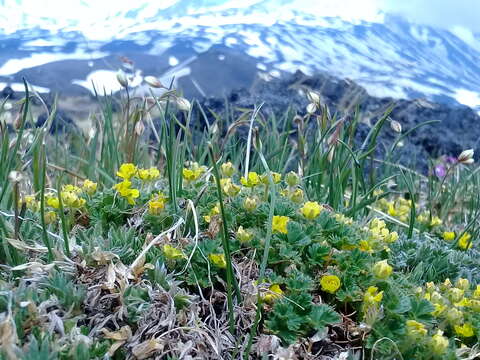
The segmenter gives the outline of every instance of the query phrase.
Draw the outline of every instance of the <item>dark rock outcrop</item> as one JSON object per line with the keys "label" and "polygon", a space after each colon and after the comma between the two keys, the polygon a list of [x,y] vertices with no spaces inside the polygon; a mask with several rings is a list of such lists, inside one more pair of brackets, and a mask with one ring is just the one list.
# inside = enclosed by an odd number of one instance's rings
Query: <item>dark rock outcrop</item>
{"label": "dark rock outcrop", "polygon": [[[363,140],[370,128],[385,112],[389,107],[394,106],[389,118],[400,123],[404,133],[422,123],[433,120],[439,121],[423,126],[411,133],[395,151],[395,158],[404,164],[419,167],[426,172],[429,159],[445,154],[455,156],[467,148],[473,148],[480,153],[480,117],[475,111],[468,107],[432,103],[422,99],[408,100],[397,100],[390,98],[377,98],[369,95],[366,90],[354,82],[347,79],[343,80],[324,74],[309,76],[299,72],[279,78],[267,79],[258,77],[250,88],[232,91],[228,97],[230,108],[251,108],[263,102],[262,112],[280,117],[290,106],[300,114],[304,114],[308,101],[303,90],[313,90],[320,94],[322,103],[328,106],[330,113],[350,117],[358,104],[361,114],[361,121],[357,135],[359,142]],[[387,124],[382,130],[379,137],[380,143],[379,151],[389,146],[398,135]],[[201,105],[218,113],[225,112],[225,98],[208,98],[201,101]]]}

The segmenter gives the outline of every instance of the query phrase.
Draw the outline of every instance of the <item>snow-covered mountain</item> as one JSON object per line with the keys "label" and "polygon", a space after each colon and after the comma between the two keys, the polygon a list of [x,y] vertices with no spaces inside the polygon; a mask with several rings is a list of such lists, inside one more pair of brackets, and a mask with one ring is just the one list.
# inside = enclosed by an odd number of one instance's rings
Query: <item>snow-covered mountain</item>
{"label": "snow-covered mountain", "polygon": [[[192,73],[191,64],[200,55],[216,44],[253,58],[258,71],[268,76],[278,76],[283,72],[292,72],[298,69],[308,74],[321,70],[342,78],[350,78],[366,88],[369,93],[376,96],[400,98],[424,97],[434,101],[459,103],[480,109],[480,36],[460,28],[446,30],[411,23],[397,16],[382,13],[373,8],[358,6],[350,11],[328,7],[326,2],[321,0],[183,0],[141,1],[134,3],[124,0],[99,2],[86,0],[73,3],[61,0],[51,1],[48,9],[38,0],[17,0],[4,6],[0,13],[0,86],[18,82],[18,73],[22,70],[60,60],[85,60],[96,64],[88,75],[67,80],[72,83],[88,88],[92,81],[114,82],[114,69],[100,66],[97,59],[113,55],[140,53],[154,56],[169,55],[163,58],[166,63],[156,75],[175,74],[179,77]],[[53,90],[51,83],[39,76],[33,84],[43,91]]]}

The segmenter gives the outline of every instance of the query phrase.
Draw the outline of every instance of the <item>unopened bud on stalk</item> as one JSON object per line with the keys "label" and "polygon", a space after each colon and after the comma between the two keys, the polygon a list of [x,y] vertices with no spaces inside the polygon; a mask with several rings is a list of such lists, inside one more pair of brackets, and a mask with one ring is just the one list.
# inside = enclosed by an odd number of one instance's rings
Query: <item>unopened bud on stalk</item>
{"label": "unopened bud on stalk", "polygon": [[190,102],[186,99],[181,97],[177,97],[176,102],[179,109],[179,110],[184,111],[189,111],[191,106]]}
{"label": "unopened bud on stalk", "polygon": [[118,82],[119,82],[121,86],[126,88],[128,85],[128,80],[127,76],[124,71],[120,69],[117,73],[116,76]]}
{"label": "unopened bud on stalk", "polygon": [[400,133],[402,132],[402,128],[401,124],[397,121],[395,120],[391,120],[390,125],[392,130],[398,133]]}
{"label": "unopened bud on stalk", "polygon": [[21,128],[22,122],[22,114],[20,111],[15,118],[12,123],[13,127],[15,130],[19,130]]}
{"label": "unopened bud on stalk", "polygon": [[299,184],[300,180],[298,175],[295,172],[291,171],[285,175],[285,180],[290,187],[293,187]]}
{"label": "unopened bud on stalk", "polygon": [[146,76],[145,75],[144,80],[149,86],[156,88],[160,88],[164,87],[162,83],[161,83],[159,79],[153,76]]}
{"label": "unopened bud on stalk", "polygon": [[20,182],[23,178],[22,174],[20,172],[16,171],[11,171],[8,176],[9,181],[12,183],[16,184]]}
{"label": "unopened bud on stalk", "polygon": [[145,125],[144,124],[141,120],[137,122],[135,126],[135,133],[139,136],[141,136],[143,133],[145,129]]}
{"label": "unopened bud on stalk", "polygon": [[307,113],[309,114],[313,114],[315,113],[317,109],[317,105],[314,103],[309,103],[306,108]]}
{"label": "unopened bud on stalk", "polygon": [[463,150],[462,152],[458,157],[457,159],[459,163],[461,163],[467,165],[474,163],[474,159],[473,158],[474,154],[474,150],[473,149]]}

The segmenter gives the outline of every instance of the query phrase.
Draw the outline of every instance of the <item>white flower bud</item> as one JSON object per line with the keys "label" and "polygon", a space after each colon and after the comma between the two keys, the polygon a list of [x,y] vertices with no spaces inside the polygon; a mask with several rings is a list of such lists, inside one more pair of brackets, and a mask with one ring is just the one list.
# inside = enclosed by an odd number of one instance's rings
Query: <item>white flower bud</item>
{"label": "white flower bud", "polygon": [[189,111],[191,106],[190,102],[186,99],[181,97],[178,97],[176,100],[177,105],[179,109],[179,110],[184,111]]}
{"label": "white flower bud", "polygon": [[307,97],[309,101],[315,104],[319,104],[320,102],[320,95],[317,93],[313,91],[308,91],[307,93]]}
{"label": "white flower bud", "polygon": [[23,178],[23,177],[21,173],[17,171],[11,171],[8,176],[9,181],[13,183],[19,183]]}
{"label": "white flower bud", "polygon": [[317,109],[317,107],[315,103],[309,103],[306,108],[307,113],[310,114],[314,114]]}
{"label": "white flower bud", "polygon": [[398,133],[400,133],[402,132],[402,128],[401,124],[397,121],[395,120],[391,120],[390,125],[392,130]]}
{"label": "white flower bud", "polygon": [[458,157],[458,159],[457,159],[459,163],[466,164],[466,165],[474,163],[474,159],[473,158],[474,154],[474,150],[473,149],[463,150],[462,152]]}
{"label": "white flower bud", "polygon": [[117,80],[123,88],[128,86],[128,79],[124,71],[120,69],[117,73],[116,76]]}
{"label": "white flower bud", "polygon": [[150,86],[154,88],[160,88],[164,87],[162,83],[161,83],[159,79],[153,76],[145,76],[144,79],[145,83],[146,83]]}

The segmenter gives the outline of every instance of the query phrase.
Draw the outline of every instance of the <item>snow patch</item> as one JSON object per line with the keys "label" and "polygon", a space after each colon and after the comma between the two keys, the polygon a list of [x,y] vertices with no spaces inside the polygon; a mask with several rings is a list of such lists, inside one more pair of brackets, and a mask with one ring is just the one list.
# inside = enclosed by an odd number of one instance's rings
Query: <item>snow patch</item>
{"label": "snow patch", "polygon": [[174,66],[178,65],[179,64],[179,60],[175,57],[174,56],[170,56],[169,59],[169,65],[173,67]]}

